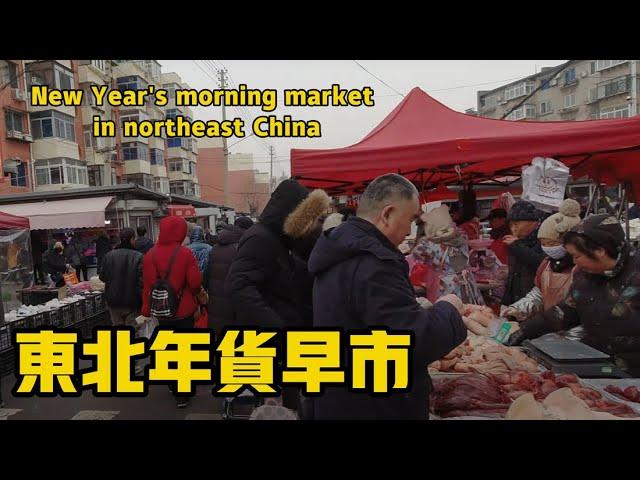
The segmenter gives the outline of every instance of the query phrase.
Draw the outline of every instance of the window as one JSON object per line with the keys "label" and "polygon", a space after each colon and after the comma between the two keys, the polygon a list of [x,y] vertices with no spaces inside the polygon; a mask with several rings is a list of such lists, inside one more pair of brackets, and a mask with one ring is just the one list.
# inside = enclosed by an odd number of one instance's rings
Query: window
{"label": "window", "polygon": [[576,93],[564,96],[564,108],[571,108],[576,106]]}
{"label": "window", "polygon": [[171,83],[169,84],[165,84],[163,85],[163,89],[167,90],[168,94],[168,99],[175,99],[175,90],[179,90],[181,89],[180,85],[179,85],[175,83]]}
{"label": "window", "polygon": [[193,175],[196,175],[197,170],[196,169],[196,163],[194,162],[189,162],[189,173]]}
{"label": "window", "polygon": [[125,161],[128,160],[134,160],[149,161],[148,148],[146,145],[139,143],[133,142],[131,143],[123,143],[122,146],[123,157]]}
{"label": "window", "polygon": [[169,183],[168,179],[164,178],[155,177],[154,180],[154,190],[159,193],[168,194],[170,193],[170,190]]}
{"label": "window", "polygon": [[78,177],[76,168],[73,166],[65,166],[66,172],[66,182],[64,183],[70,183],[75,184],[79,183],[78,181]]}
{"label": "window", "polygon": [[627,62],[627,60],[596,60],[596,71],[600,71],[606,69],[611,68],[616,66]]}
{"label": "window", "polygon": [[596,61],[592,61],[591,63],[590,61],[590,74],[592,74],[596,73],[597,69],[597,63]]}
{"label": "window", "polygon": [[91,65],[92,65],[102,71],[106,71],[105,68],[105,61],[103,60],[91,60]]}
{"label": "window", "polygon": [[165,118],[168,119],[176,119],[176,118],[180,113],[178,109],[167,109],[165,113]]}
{"label": "window", "polygon": [[176,138],[171,138],[167,139],[167,147],[170,148],[182,148],[186,150],[190,150],[191,140],[190,138],[178,137],[174,137]]}
{"label": "window", "polygon": [[564,81],[565,85],[569,85],[575,83],[576,79],[575,71],[575,67],[565,71],[564,74]]}
{"label": "window", "polygon": [[601,83],[597,87],[596,99],[600,99],[619,94],[629,92],[631,89],[631,76],[622,76],[614,79],[610,81]]}
{"label": "window", "polygon": [[600,110],[599,119],[629,118],[630,110],[630,105],[623,106],[606,108]]}
{"label": "window", "polygon": [[18,88],[18,80],[17,67],[15,63],[4,60],[0,60],[0,85],[9,84],[13,88]]}
{"label": "window", "polygon": [[545,90],[551,88],[550,83],[551,78],[547,78],[545,79],[541,79],[541,90]]}
{"label": "window", "polygon": [[505,119],[515,121],[527,118],[534,118],[536,114],[536,109],[535,105],[526,104],[516,109],[509,114]]}
{"label": "window", "polygon": [[177,159],[179,160],[170,160],[169,163],[169,171],[172,172],[181,172],[185,171],[184,166],[185,168],[184,163],[182,159]]}
{"label": "window", "polygon": [[125,90],[131,90],[144,89],[147,87],[147,83],[141,77],[135,76],[129,76],[125,77],[119,77],[117,80],[118,89],[122,91]]}
{"label": "window", "polygon": [[64,90],[68,90],[73,88],[73,77],[71,73],[61,68],[56,68],[56,77],[58,88]]}
{"label": "window", "polygon": [[21,162],[17,166],[17,172],[11,172],[10,174],[11,182],[11,186],[23,187],[27,187],[27,181],[26,164]]}
{"label": "window", "polygon": [[546,114],[551,112],[551,102],[549,101],[545,101],[539,104],[539,112],[541,115]]}
{"label": "window", "polygon": [[95,165],[88,167],[88,182],[90,186],[102,186],[104,185],[103,181],[102,166]]}
{"label": "window", "polygon": [[9,131],[13,130],[17,131],[24,132],[23,123],[24,114],[20,112],[12,110],[5,110],[5,116],[6,130]]}
{"label": "window", "polygon": [[514,86],[510,87],[505,90],[505,100],[510,100],[522,96],[529,94],[533,91],[534,87],[533,82],[524,82]]}
{"label": "window", "polygon": [[32,132],[34,139],[42,138],[57,137],[75,142],[75,127],[74,118],[68,115],[55,111],[49,110],[47,111],[31,113],[31,122]]}
{"label": "window", "polygon": [[181,181],[177,181],[175,182],[170,182],[170,193],[173,194],[180,195],[184,195],[185,193],[185,182]]}
{"label": "window", "polygon": [[155,165],[164,166],[164,153],[162,150],[158,149],[150,149],[150,161],[151,165]]}

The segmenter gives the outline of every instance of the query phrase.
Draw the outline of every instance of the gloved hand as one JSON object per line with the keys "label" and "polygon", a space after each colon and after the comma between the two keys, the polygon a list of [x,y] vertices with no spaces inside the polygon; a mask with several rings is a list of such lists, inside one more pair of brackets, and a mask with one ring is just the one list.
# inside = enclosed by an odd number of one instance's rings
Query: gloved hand
{"label": "gloved hand", "polygon": [[501,316],[507,318],[505,317],[510,317],[517,320],[517,321],[521,321],[522,320],[524,316],[522,312],[517,309],[513,307],[509,306],[509,307],[504,308],[501,313]]}
{"label": "gloved hand", "polygon": [[464,307],[463,303],[460,298],[453,294],[448,294],[439,298],[436,302],[437,303],[443,301],[447,302],[454,306],[458,311],[461,315],[463,315]]}
{"label": "gloved hand", "polygon": [[527,339],[527,335],[522,331],[524,330],[517,330],[510,335],[506,343],[504,344],[507,346],[519,346],[523,341]]}

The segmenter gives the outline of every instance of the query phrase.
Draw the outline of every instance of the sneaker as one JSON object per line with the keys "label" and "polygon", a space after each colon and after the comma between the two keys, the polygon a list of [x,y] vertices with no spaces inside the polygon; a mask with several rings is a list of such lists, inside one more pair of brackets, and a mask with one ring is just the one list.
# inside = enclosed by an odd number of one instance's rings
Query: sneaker
{"label": "sneaker", "polygon": [[178,398],[177,401],[177,408],[186,408],[190,403],[190,399],[188,398]]}

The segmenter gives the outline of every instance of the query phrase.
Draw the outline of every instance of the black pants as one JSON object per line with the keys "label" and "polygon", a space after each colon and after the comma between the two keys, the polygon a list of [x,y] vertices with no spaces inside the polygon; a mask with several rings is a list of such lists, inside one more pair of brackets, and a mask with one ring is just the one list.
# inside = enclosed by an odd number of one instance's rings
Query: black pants
{"label": "black pants", "polygon": [[[190,317],[182,319],[168,321],[164,320],[159,320],[158,322],[160,327],[171,327],[173,330],[178,331],[182,329],[186,329],[193,328],[195,322],[194,317]],[[194,395],[187,393],[176,393],[174,387],[170,385],[169,389],[176,399],[185,397],[188,398]]]}
{"label": "black pants", "polygon": [[[79,281],[88,281],[88,269],[87,264],[81,264],[79,265],[75,265],[73,266],[77,273],[77,276]],[[82,280],[80,274],[82,271]]]}
{"label": "black pants", "polygon": [[37,284],[44,285],[45,283],[45,275],[43,267],[43,264],[34,264],[34,283]]}

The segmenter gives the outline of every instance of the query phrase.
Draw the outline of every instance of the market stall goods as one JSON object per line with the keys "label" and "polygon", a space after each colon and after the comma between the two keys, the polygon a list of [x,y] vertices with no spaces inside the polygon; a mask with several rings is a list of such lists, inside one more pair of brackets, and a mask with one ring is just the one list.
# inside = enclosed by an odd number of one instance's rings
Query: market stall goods
{"label": "market stall goods", "polygon": [[531,392],[521,396],[513,402],[506,414],[506,419],[511,420],[614,420],[631,419],[631,416],[620,416],[605,412],[595,411],[588,406],[584,401],[574,394],[570,388],[564,387],[549,394],[541,403],[537,401]]}
{"label": "market stall goods", "polygon": [[[468,330],[475,335],[488,336],[493,336],[505,320],[495,315],[493,311],[490,307],[478,305],[466,304],[463,311],[463,321]],[[508,322],[510,326],[509,332],[512,333],[520,328],[518,322]]]}
{"label": "market stall goods", "polygon": [[496,381],[486,376],[478,374],[471,374],[453,378],[437,378],[433,380],[434,387],[431,395],[430,406],[433,413],[443,418],[463,416],[477,416],[497,418],[503,418],[511,403],[511,399],[502,390]]}
{"label": "market stall goods", "polygon": [[608,385],[605,389],[606,392],[610,393],[619,397],[625,400],[633,402],[640,403],[640,390],[635,386],[630,386],[623,389],[617,386],[613,385]]}
{"label": "market stall goods", "polygon": [[463,343],[440,360],[429,365],[429,369],[433,372],[439,372],[503,374],[515,371],[538,372],[540,365],[517,348],[504,346],[486,337],[470,335]]}

